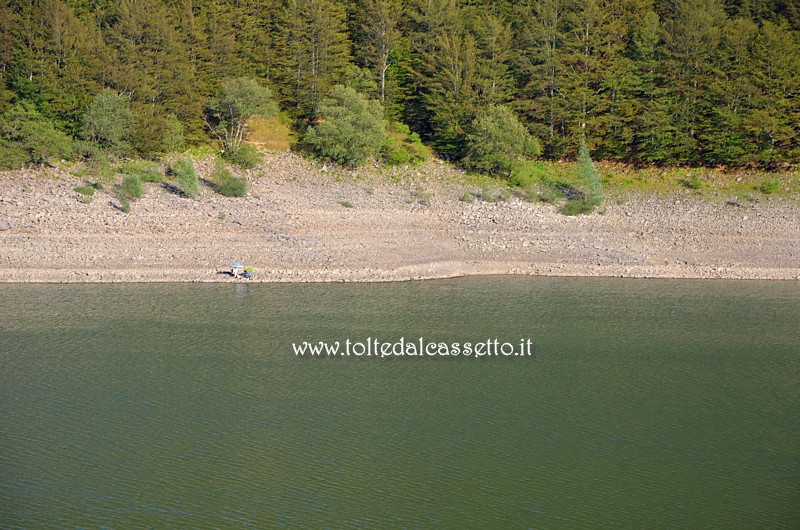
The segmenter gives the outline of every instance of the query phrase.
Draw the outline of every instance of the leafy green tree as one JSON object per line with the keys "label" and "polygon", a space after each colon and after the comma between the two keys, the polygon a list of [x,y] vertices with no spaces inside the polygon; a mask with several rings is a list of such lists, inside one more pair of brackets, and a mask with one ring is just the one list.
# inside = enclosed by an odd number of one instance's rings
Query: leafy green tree
{"label": "leafy green tree", "polygon": [[250,78],[238,78],[223,80],[219,96],[212,101],[208,108],[208,125],[220,142],[223,152],[235,152],[239,150],[247,130],[247,121],[254,116],[271,116],[277,113],[277,106],[273,99],[269,88],[261,85],[255,80]]}
{"label": "leafy green tree", "polygon": [[66,158],[72,154],[72,142],[70,137],[54,128],[51,122],[43,117],[30,102],[22,101],[14,105],[4,113],[0,129],[0,156],[3,160],[0,164],[8,168],[18,167],[28,162],[37,163],[42,163],[53,157]]}
{"label": "leafy green tree", "polygon": [[472,131],[468,138],[468,154],[465,161],[469,167],[495,175],[509,176],[514,164],[527,158],[538,156],[541,152],[541,147],[539,143],[518,120],[516,116],[508,107],[501,105],[486,107],[472,123]]}
{"label": "leafy green tree", "polygon": [[97,94],[83,117],[83,134],[85,138],[116,154],[124,154],[130,147],[128,140],[128,133],[134,122],[134,117],[129,105],[129,98],[110,89],[106,89]]}
{"label": "leafy green tree", "polygon": [[318,124],[308,130],[304,137],[304,142],[309,145],[319,157],[344,165],[356,166],[363,163],[368,159],[377,156],[386,140],[385,126],[383,120],[383,108],[377,100],[369,100],[351,88],[337,85],[318,107]]}

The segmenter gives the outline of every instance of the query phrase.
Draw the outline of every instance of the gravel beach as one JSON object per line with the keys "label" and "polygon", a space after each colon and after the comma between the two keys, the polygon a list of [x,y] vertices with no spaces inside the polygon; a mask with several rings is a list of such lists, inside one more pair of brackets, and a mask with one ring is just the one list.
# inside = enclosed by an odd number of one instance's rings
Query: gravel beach
{"label": "gravel beach", "polygon": [[[332,169],[288,153],[272,153],[258,169],[248,172],[250,194],[243,198],[225,198],[204,185],[200,198],[188,199],[159,184],[147,184],[147,195],[133,203],[131,213],[122,213],[111,193],[100,191],[86,204],[72,188],[84,182],[63,169],[0,174],[0,282],[195,282],[236,281],[222,272],[237,260],[256,269],[256,281],[275,282],[356,281],[391,281],[487,274],[685,278],[800,279],[800,205],[783,201],[736,202],[696,200],[689,192],[668,197],[634,196],[625,201],[609,201],[601,213],[572,217],[560,214],[552,204],[526,202],[516,198],[501,202],[464,202],[460,199],[470,186],[457,171],[435,160],[419,168],[365,168],[355,172]],[[197,163],[200,176],[208,175],[212,162]]]}

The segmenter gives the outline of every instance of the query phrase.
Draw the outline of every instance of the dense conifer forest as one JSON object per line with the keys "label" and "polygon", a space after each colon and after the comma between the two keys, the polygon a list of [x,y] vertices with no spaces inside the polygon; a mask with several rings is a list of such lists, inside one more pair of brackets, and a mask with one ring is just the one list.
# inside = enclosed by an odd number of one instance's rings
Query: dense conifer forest
{"label": "dense conifer forest", "polygon": [[[0,166],[13,167],[55,156],[63,158],[91,156],[93,148],[126,156],[155,157],[178,146],[209,143],[219,122],[220,93],[227,80],[256,80],[300,134],[321,121],[319,113],[338,84],[380,103],[386,123],[404,124],[448,160],[468,160],[476,126],[487,109],[507,108],[530,134],[543,158],[575,157],[583,140],[595,158],[639,164],[746,165],[773,166],[800,161],[800,5],[794,0],[531,0],[521,2],[468,0],[14,0],[0,3]],[[493,114],[508,120],[507,110]]]}

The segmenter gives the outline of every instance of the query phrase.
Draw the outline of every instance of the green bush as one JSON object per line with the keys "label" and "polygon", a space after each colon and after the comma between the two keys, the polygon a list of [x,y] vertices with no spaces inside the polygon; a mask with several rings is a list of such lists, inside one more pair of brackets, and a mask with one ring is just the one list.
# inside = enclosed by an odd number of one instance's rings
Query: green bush
{"label": "green bush", "polygon": [[144,194],[144,188],[141,181],[138,176],[130,174],[124,176],[122,182],[118,188],[120,193],[131,199],[140,199]]}
{"label": "green bush", "polygon": [[378,101],[368,100],[352,88],[336,85],[328,96],[319,104],[318,115],[319,124],[309,129],[303,140],[319,157],[344,165],[356,166],[362,164],[368,159],[377,156],[386,140],[383,121],[383,108]]}
{"label": "green bush", "polygon": [[412,157],[408,150],[405,149],[401,140],[392,136],[387,136],[383,149],[385,160],[388,165],[406,165],[410,163]]}
{"label": "green bush", "polygon": [[338,201],[338,204],[346,208],[354,208],[354,206],[352,202],[347,200],[340,200],[342,201]]}
{"label": "green bush", "polygon": [[263,159],[263,155],[256,150],[252,145],[245,143],[241,143],[238,147],[225,150],[222,155],[229,162],[245,169],[249,169],[257,166]]}
{"label": "green bush", "polygon": [[120,170],[123,175],[128,175],[135,176],[142,182],[164,182],[164,174],[159,164],[152,161],[138,160],[140,161],[133,161],[122,164]]}
{"label": "green bush", "polygon": [[29,160],[29,155],[24,151],[20,145],[7,143],[0,140],[0,170],[15,169],[24,166]]}
{"label": "green bush", "polygon": [[130,200],[122,193],[118,193],[116,197],[119,204],[119,209],[125,213],[130,213],[131,207]]}
{"label": "green bush", "polygon": [[560,211],[562,214],[572,216],[590,213],[599,205],[584,198],[573,198],[575,199],[570,199],[561,207]]}
{"label": "green bush", "polygon": [[27,163],[43,163],[52,158],[69,158],[73,152],[72,139],[62,132],[54,128],[51,122],[45,119],[36,109],[33,104],[23,100],[10,107],[3,115],[0,121],[0,167],[8,169],[20,167]]}
{"label": "green bush", "polygon": [[493,175],[509,176],[514,164],[521,160],[541,154],[541,147],[537,139],[531,136],[525,126],[520,123],[515,115],[508,107],[498,105],[486,107],[473,121],[471,125],[472,132],[467,136],[467,155],[464,160],[467,167]]}
{"label": "green bush", "polygon": [[682,181],[683,185],[690,189],[695,190],[699,190],[705,188],[705,183],[698,175],[694,175],[691,180],[686,180]]}
{"label": "green bush", "polygon": [[197,197],[200,193],[200,186],[192,158],[189,156],[181,159],[172,166],[171,171],[180,190],[186,195],[192,197]]}
{"label": "green bush", "polygon": [[227,79],[223,80],[220,92],[208,107],[209,121],[215,124],[213,132],[219,140],[223,152],[236,153],[242,144],[247,130],[247,121],[254,116],[270,117],[278,113],[278,108],[268,87],[263,86],[254,78],[243,78]]}
{"label": "green bush", "polygon": [[779,180],[775,179],[767,179],[758,188],[763,194],[768,195],[772,194],[780,190],[781,185]]}
{"label": "green bush", "polygon": [[230,197],[239,197],[247,195],[247,183],[245,178],[233,175],[222,160],[218,159],[217,160],[210,176],[210,179],[216,191],[222,195]]}
{"label": "green bush", "polygon": [[89,197],[93,196],[95,192],[95,188],[88,184],[84,185],[73,188],[75,191],[81,195]]}
{"label": "green bush", "polygon": [[102,148],[117,154],[123,154],[129,151],[128,135],[134,123],[134,116],[129,107],[130,100],[127,96],[117,93],[111,89],[106,89],[97,94],[83,117],[83,136],[88,140],[97,144]]}
{"label": "green bush", "polygon": [[386,140],[382,149],[382,154],[386,164],[394,166],[404,165],[415,166],[422,162],[426,161],[429,157],[428,149],[421,143],[419,136],[415,133],[411,134],[408,126],[400,122],[396,122],[391,125],[392,134],[386,136]]}

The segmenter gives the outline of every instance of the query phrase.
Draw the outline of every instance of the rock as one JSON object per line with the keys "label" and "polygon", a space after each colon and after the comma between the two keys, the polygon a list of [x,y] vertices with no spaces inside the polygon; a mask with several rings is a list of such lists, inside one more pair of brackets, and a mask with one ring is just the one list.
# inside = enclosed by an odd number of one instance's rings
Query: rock
{"label": "rock", "polygon": [[5,231],[10,229],[10,226],[8,222],[0,220],[0,231]]}

